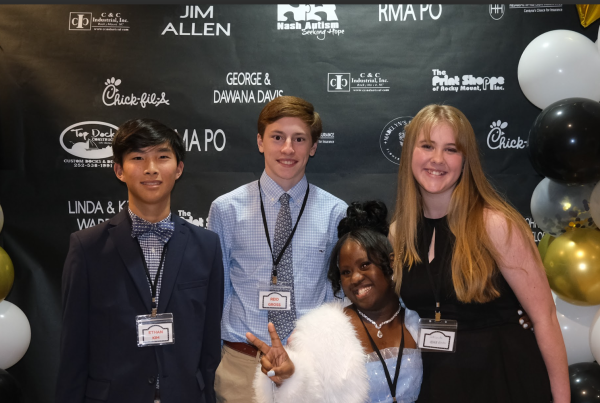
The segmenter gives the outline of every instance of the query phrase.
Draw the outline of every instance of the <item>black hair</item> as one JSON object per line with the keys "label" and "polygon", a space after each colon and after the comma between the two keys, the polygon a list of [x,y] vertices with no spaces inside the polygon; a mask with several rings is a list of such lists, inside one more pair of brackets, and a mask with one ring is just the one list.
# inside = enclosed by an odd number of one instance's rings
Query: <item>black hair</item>
{"label": "black hair", "polygon": [[175,154],[178,163],[184,159],[185,149],[181,136],[177,132],[156,120],[147,118],[140,119],[132,119],[125,122],[118,128],[112,141],[113,159],[115,163],[122,164],[123,158],[127,153],[143,149],[143,148],[156,146],[167,142]]}
{"label": "black hair", "polygon": [[353,240],[365,249],[368,259],[381,269],[386,276],[391,276],[393,272],[392,263],[390,256],[394,251],[387,237],[389,230],[389,224],[387,220],[387,208],[384,202],[378,201],[368,201],[363,203],[354,202],[347,208],[347,216],[341,220],[338,226],[338,240],[332,251],[329,263],[328,279],[331,281],[334,294],[337,297],[341,287],[340,281],[341,279],[338,265],[340,251],[344,243],[348,240]]}

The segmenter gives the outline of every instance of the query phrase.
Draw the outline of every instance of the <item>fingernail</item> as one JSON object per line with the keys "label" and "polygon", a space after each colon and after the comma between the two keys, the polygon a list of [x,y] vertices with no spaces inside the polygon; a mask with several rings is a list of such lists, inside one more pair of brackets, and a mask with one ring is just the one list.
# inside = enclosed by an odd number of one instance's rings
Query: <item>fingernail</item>
{"label": "fingernail", "polygon": [[519,322],[522,326],[524,322],[524,319],[519,319]]}
{"label": "fingernail", "polygon": [[525,329],[526,329],[530,326],[528,324],[524,324],[523,327]]}
{"label": "fingernail", "polygon": [[523,311],[519,309],[518,311],[518,315],[522,315],[523,313]]}
{"label": "fingernail", "polygon": [[276,376],[275,375],[275,374],[274,370],[271,370],[267,372],[267,376],[270,377]]}

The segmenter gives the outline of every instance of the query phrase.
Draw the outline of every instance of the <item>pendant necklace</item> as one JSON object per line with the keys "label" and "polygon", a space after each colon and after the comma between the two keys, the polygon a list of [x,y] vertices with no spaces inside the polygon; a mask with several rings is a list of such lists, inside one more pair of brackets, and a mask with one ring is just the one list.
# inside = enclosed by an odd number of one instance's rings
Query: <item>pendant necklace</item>
{"label": "pendant necklace", "polygon": [[401,309],[400,305],[398,309],[396,312],[389,320],[385,321],[378,325],[375,321],[372,320],[363,313],[357,308],[356,309],[357,312],[375,326],[376,329],[378,329],[377,335],[378,339],[383,337],[383,335],[380,329],[384,325],[394,320],[399,313]]}

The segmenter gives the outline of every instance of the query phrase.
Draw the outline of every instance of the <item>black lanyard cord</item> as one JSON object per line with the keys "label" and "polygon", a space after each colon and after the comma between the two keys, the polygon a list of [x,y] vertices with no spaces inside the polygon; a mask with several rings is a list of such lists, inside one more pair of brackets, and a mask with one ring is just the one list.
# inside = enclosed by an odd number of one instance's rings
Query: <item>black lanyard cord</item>
{"label": "black lanyard cord", "polygon": [[[424,247],[426,251],[424,262],[425,266],[436,303],[435,310],[435,320],[438,321],[441,319],[441,287],[444,280],[444,271],[442,266],[441,271],[440,280],[438,284],[435,284],[432,273],[429,260],[429,249],[432,242],[427,243],[427,235],[424,221],[423,230],[423,237]],[[440,265],[443,265],[446,255],[449,242],[446,242],[442,255],[438,257]],[[434,231],[436,234],[436,244],[440,238],[438,236],[440,231],[436,231],[436,227],[434,224],[434,230],[432,233],[432,240]],[[435,245],[434,246],[434,259],[435,257]]]}
{"label": "black lanyard cord", "polygon": [[138,239],[138,244],[142,256],[142,260],[145,271],[151,288],[152,304],[152,316],[156,316],[157,309],[156,298],[158,282],[160,276],[161,270],[164,266],[164,263],[167,251],[167,245],[168,243],[164,245],[163,250],[161,254],[160,262],[153,282],[151,278],[150,273],[141,245]]}
{"label": "black lanyard cord", "polygon": [[262,196],[260,180],[258,182],[259,192],[261,207],[261,211],[263,222],[264,227],[267,240],[271,253],[273,261],[273,274],[274,282],[276,282],[277,272],[276,268],[280,261],[283,255],[290,243],[294,235],[301,217],[302,217],[304,210],[306,206],[309,194],[310,185],[307,183],[307,188],[303,202],[296,222],[286,242],[280,252],[276,259],[273,255],[273,251],[270,239],[266,217]]}
{"label": "black lanyard cord", "polygon": [[[404,338],[404,318],[405,310],[403,307],[400,314],[401,330],[401,340],[397,359],[395,372],[393,382],[390,376],[389,371],[385,362],[378,348],[373,339],[368,331],[364,322],[361,316],[357,313],[358,316],[361,321],[369,339],[373,349],[376,353],[378,357],[382,364],[389,388],[394,402],[396,402],[396,392],[400,369],[404,346],[405,339]],[[358,308],[354,307],[355,311]]]}

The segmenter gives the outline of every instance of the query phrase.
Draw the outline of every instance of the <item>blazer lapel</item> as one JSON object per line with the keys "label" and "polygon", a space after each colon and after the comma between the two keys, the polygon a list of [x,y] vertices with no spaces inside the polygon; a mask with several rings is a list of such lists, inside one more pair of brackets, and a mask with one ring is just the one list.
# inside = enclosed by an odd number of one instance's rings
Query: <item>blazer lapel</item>
{"label": "blazer lapel", "polygon": [[151,311],[151,296],[147,279],[142,261],[142,253],[136,239],[131,236],[131,225],[126,215],[128,210],[124,210],[110,220],[110,224],[114,226],[108,230],[111,237],[127,270],[129,273],[147,310],[148,315]]}
{"label": "blazer lapel", "polygon": [[174,215],[172,215],[175,226],[175,230],[170,240],[167,245],[168,248],[166,257],[159,298],[158,313],[168,312],[168,304],[172,294],[183,259],[189,236],[189,230],[186,226],[187,223],[182,219]]}

